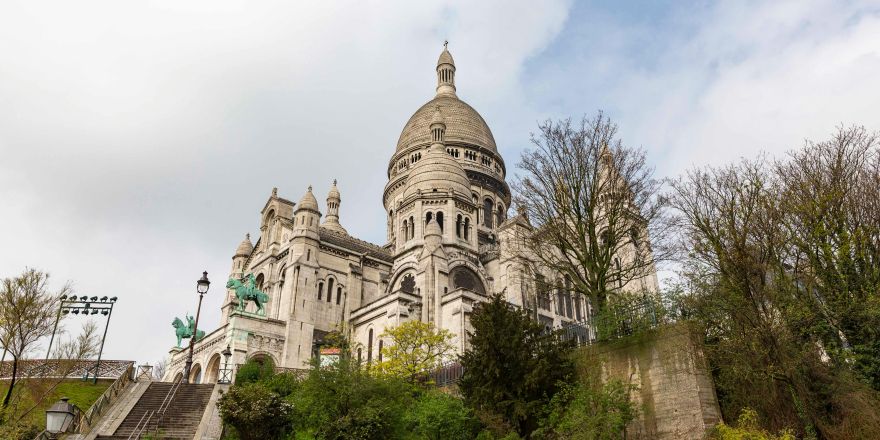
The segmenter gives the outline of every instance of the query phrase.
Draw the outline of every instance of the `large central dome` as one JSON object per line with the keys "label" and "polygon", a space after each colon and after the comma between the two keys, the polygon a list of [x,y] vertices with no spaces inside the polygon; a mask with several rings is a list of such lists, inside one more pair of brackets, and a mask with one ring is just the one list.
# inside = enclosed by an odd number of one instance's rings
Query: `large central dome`
{"label": "large central dome", "polygon": [[431,143],[431,134],[429,128],[435,107],[439,107],[446,124],[445,139],[448,145],[462,143],[468,144],[485,148],[497,153],[496,143],[490,129],[484,120],[476,110],[453,94],[440,94],[419,108],[407,122],[401,134],[397,144],[397,152],[401,151],[417,145],[426,146]]}

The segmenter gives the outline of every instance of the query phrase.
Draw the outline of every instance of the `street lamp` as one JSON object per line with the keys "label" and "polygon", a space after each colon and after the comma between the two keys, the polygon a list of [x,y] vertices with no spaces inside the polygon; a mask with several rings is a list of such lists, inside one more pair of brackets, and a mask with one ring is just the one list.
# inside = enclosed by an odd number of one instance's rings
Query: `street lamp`
{"label": "street lamp", "polygon": [[72,422],[77,411],[77,407],[69,403],[67,397],[62,397],[61,399],[46,410],[46,431],[52,434],[57,434],[66,431]]}
{"label": "street lamp", "polygon": [[193,330],[189,342],[189,351],[185,367],[183,378],[184,383],[189,383],[189,378],[193,361],[194,344],[197,336],[199,318],[201,305],[204,294],[208,291],[210,284],[206,271],[204,271],[202,277],[197,282],[197,293],[199,293],[199,301]]}
{"label": "street lamp", "polygon": [[221,353],[224,358],[224,367],[220,379],[219,383],[226,384],[231,383],[231,373],[229,369],[229,361],[232,354],[229,344]]}

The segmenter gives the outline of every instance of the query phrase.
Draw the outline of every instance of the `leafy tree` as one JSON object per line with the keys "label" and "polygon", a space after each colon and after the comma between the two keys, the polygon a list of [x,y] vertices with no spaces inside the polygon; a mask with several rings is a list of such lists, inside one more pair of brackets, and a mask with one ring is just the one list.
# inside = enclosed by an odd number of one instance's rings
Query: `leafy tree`
{"label": "leafy tree", "polygon": [[398,379],[372,374],[360,368],[356,361],[344,356],[333,366],[321,368],[316,363],[296,391],[289,397],[296,410],[295,418],[300,431],[321,439],[382,439],[400,437],[403,428],[402,415],[413,400],[416,391],[409,385]]}
{"label": "leafy tree", "polygon": [[48,288],[49,274],[33,269],[27,269],[17,277],[4,279],[0,288],[0,342],[12,357],[12,371],[7,391],[2,404],[4,408],[8,406],[17,380],[19,363],[36,345],[38,341],[52,332],[57,312],[57,300],[59,296],[73,293],[68,283],[52,294]]}
{"label": "leafy tree", "polygon": [[465,406],[461,399],[436,390],[430,390],[421,395],[407,411],[404,416],[404,420],[413,436],[417,439],[436,440],[468,440],[474,438],[480,428],[480,424],[471,409]]}
{"label": "leafy tree", "polygon": [[627,424],[635,418],[636,410],[629,397],[631,387],[618,380],[612,380],[603,384],[598,381],[566,385],[554,396],[549,406],[549,414],[543,424],[541,432],[545,438],[581,440],[609,440],[623,438]]}
{"label": "leafy tree", "polygon": [[723,423],[716,426],[709,437],[714,440],[795,440],[796,438],[790,430],[783,430],[776,436],[760,428],[757,412],[749,408],[744,408],[740,414],[735,427],[728,426]]}
{"label": "leafy tree", "polygon": [[235,381],[236,384],[256,383],[273,377],[275,373],[274,368],[274,364],[271,360],[263,358],[258,359],[251,359],[239,368],[236,374]]}
{"label": "leafy tree", "polygon": [[247,384],[233,386],[219,399],[217,404],[223,421],[234,428],[239,437],[243,440],[260,440],[280,438],[288,431],[291,423],[292,405],[261,383],[245,383]]}
{"label": "leafy tree", "polygon": [[469,348],[460,358],[464,371],[458,385],[467,402],[478,411],[496,414],[523,436],[530,434],[537,426],[545,407],[560,388],[561,384],[571,380],[574,368],[569,353],[574,344],[556,332],[551,332],[528,316],[526,312],[514,309],[501,295],[494,295],[489,301],[478,305],[471,318],[473,332],[469,332]]}
{"label": "leafy tree", "polygon": [[[663,245],[669,226],[665,213],[666,202],[661,193],[661,182],[653,177],[653,169],[647,165],[644,150],[624,146],[617,136],[617,127],[600,111],[594,119],[585,118],[575,124],[569,119],[556,122],[548,121],[540,125],[538,134],[532,136],[533,149],[524,152],[518,165],[524,172],[513,184],[515,204],[535,227],[535,232],[519,237],[522,261],[532,267],[533,274],[548,271],[563,276],[571,285],[552,285],[557,289],[570,289],[587,296],[596,307],[603,309],[608,295],[618,293],[630,282],[654,274],[655,262],[668,258],[669,252]],[[655,240],[653,249],[648,238]],[[556,283],[555,277],[547,282]]]}
{"label": "leafy tree", "polygon": [[880,398],[867,384],[876,385],[874,375],[880,362],[880,349],[877,345],[880,316],[877,265],[880,248],[880,217],[876,198],[866,195],[880,193],[878,145],[862,128],[843,129],[830,141],[808,145],[785,160],[771,161],[764,157],[724,167],[693,170],[673,184],[672,204],[678,212],[683,253],[681,275],[690,294],[684,301],[685,315],[697,322],[705,336],[706,354],[711,365],[722,411],[727,419],[733,419],[744,407],[754,408],[771,432],[792,426],[796,434],[808,438],[874,438],[880,436]]}
{"label": "leafy tree", "polygon": [[413,383],[423,380],[431,372],[438,368],[454,349],[450,342],[453,336],[449,331],[444,329],[438,330],[432,324],[419,321],[407,321],[391,329],[385,330],[381,336],[390,340],[390,344],[386,345],[382,348],[383,361],[377,365],[378,371],[384,374],[405,379]]}

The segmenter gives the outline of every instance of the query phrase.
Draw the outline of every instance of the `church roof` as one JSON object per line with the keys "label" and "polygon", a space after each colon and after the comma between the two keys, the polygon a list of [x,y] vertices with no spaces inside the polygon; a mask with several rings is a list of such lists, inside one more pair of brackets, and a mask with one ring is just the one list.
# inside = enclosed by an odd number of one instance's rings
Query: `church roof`
{"label": "church roof", "polygon": [[431,142],[431,133],[429,129],[434,114],[435,108],[439,106],[446,125],[445,138],[447,145],[463,143],[485,148],[497,153],[497,149],[493,134],[485,121],[477,111],[465,102],[453,95],[445,94],[438,96],[424,104],[412,115],[403,128],[397,144],[397,151],[399,152],[415,145],[421,145],[428,146]]}
{"label": "church roof", "polygon": [[444,46],[444,50],[441,53],[437,63],[438,66],[442,64],[449,64],[454,66],[454,61],[452,57],[450,52]]}
{"label": "church roof", "polygon": [[383,247],[350,236],[346,234],[329,229],[322,226],[319,230],[319,234],[320,240],[358,253],[362,253],[390,264],[393,262],[393,257],[390,251]]}

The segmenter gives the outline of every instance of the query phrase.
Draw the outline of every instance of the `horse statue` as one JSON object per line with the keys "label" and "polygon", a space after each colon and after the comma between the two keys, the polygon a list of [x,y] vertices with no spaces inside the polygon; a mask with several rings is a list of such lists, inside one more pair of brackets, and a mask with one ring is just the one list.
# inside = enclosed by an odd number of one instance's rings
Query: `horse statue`
{"label": "horse statue", "polygon": [[[177,342],[176,346],[180,348],[182,339],[188,339],[192,338],[195,325],[194,319],[190,316],[186,316],[187,321],[186,325],[180,318],[175,317],[171,325],[175,328],[175,333],[177,338]],[[193,342],[200,340],[205,336],[205,332],[202,330],[198,330],[195,338]]]}
{"label": "horse statue", "polygon": [[248,274],[242,281],[234,278],[230,278],[226,285],[227,288],[235,290],[235,294],[238,301],[237,311],[244,311],[248,301],[253,301],[258,308],[257,313],[261,315],[265,313],[264,305],[268,302],[269,298],[267,294],[263,292],[256,287],[256,282],[253,274]]}

